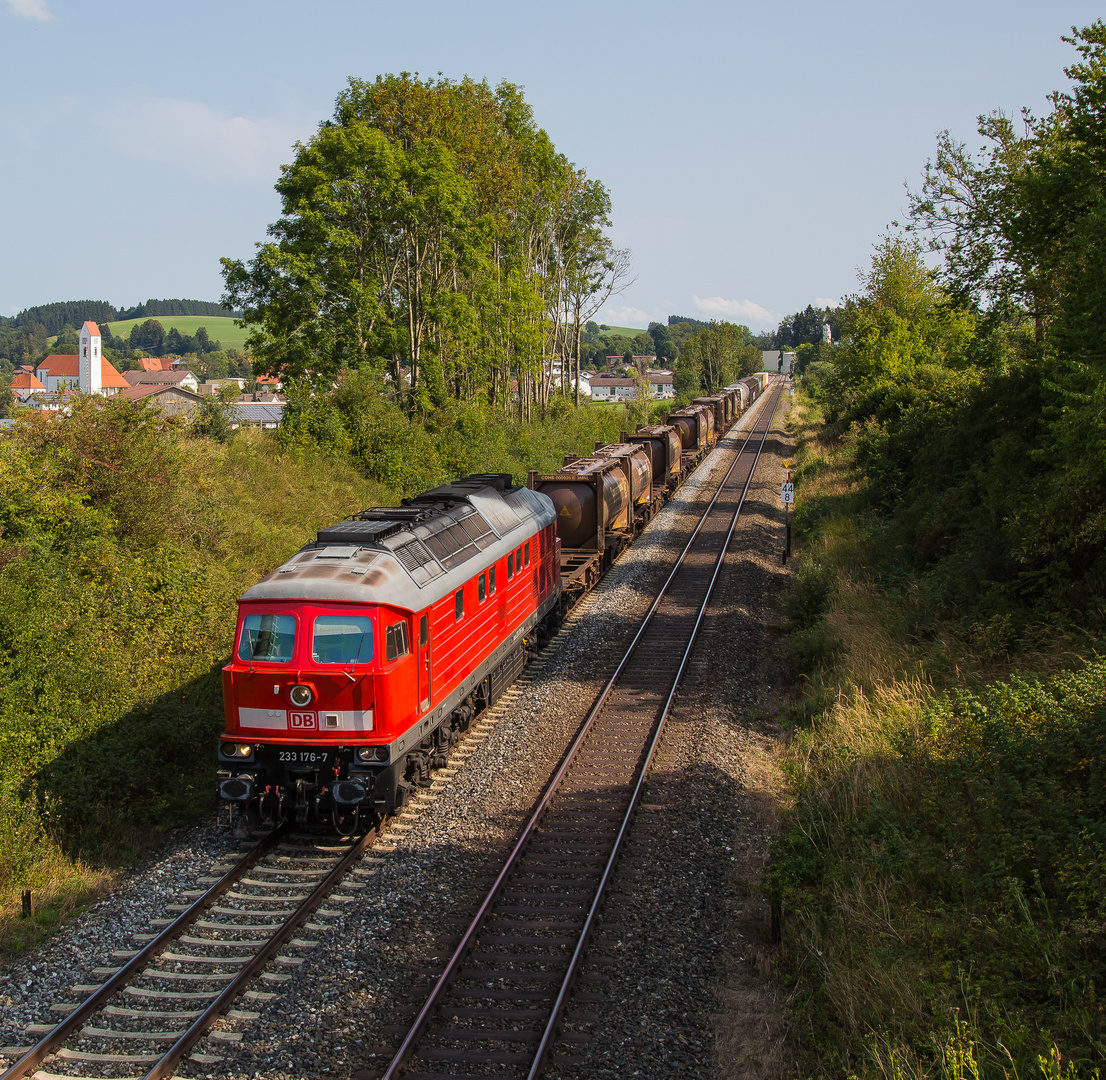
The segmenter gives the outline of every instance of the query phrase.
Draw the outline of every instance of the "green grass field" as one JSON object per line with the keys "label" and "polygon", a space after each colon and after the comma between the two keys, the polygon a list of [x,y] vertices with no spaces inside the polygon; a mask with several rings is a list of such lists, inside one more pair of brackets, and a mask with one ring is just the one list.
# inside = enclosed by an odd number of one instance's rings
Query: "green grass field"
{"label": "green grass field", "polygon": [[642,333],[646,332],[645,328],[637,328],[614,326],[608,326],[606,330],[601,330],[601,334],[612,334],[632,338]]}
{"label": "green grass field", "polygon": [[[223,349],[235,348],[244,351],[247,330],[236,325],[234,319],[227,317],[195,316],[163,316],[155,318],[167,331],[174,327],[182,334],[193,337],[200,326],[206,327],[209,337],[220,342]],[[113,335],[121,337],[129,337],[132,327],[145,322],[146,318],[138,318],[109,324]]]}

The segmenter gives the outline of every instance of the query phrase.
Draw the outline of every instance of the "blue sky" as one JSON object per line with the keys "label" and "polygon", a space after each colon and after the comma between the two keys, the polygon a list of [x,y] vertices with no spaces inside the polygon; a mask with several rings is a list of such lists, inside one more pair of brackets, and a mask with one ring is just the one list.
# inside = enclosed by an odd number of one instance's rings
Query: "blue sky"
{"label": "blue sky", "polygon": [[349,77],[403,71],[517,81],[559,150],[609,187],[614,202],[614,241],[632,249],[635,283],[604,310],[605,322],[637,325],[672,314],[728,318],[761,330],[808,303],[838,299],[851,291],[878,235],[905,212],[904,182],[915,185],[943,127],[975,146],[975,116],[992,108],[1045,110],[1075,52],[1059,38],[1100,14],[1092,3],[1013,0],[734,3],[564,2],[556,4],[253,0],[0,0],[0,315],[54,300],[93,298],[125,306],[153,297],[219,298],[219,256],[248,257],[279,211],[273,184],[296,139],[308,139]]}

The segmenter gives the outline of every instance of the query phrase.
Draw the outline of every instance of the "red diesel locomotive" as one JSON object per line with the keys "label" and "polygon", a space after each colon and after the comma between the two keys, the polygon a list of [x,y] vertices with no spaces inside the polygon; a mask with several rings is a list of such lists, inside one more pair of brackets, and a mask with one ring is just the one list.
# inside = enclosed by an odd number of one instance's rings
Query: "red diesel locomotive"
{"label": "red diesel locomotive", "polygon": [[480,707],[493,704],[524,667],[527,647],[544,637],[560,612],[560,563],[553,502],[541,493],[512,485],[510,475],[475,475],[405,501],[400,507],[370,509],[318,533],[318,538],[241,596],[234,652],[223,673],[226,728],[219,745],[219,798],[266,819],[329,817],[345,827],[363,815],[381,816],[402,804],[411,788],[427,779]]}

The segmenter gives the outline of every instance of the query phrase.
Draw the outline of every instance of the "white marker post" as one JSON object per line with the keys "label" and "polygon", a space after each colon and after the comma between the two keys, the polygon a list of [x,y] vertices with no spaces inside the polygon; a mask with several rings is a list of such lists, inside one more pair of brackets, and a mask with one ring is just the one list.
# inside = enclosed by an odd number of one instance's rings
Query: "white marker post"
{"label": "white marker post", "polygon": [[781,484],[781,498],[786,510],[785,543],[785,549],[783,555],[784,566],[791,554],[791,533],[790,508],[794,501],[794,484],[791,480],[790,468],[787,473],[787,480]]}

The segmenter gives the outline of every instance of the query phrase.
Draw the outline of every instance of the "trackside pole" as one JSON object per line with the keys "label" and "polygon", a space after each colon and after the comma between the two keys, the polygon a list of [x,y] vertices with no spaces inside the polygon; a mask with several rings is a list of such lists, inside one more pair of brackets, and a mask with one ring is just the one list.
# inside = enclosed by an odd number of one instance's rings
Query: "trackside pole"
{"label": "trackside pole", "polygon": [[[791,506],[794,500],[794,484],[792,480],[790,467],[788,467],[786,481],[781,484],[781,498],[785,508],[786,519],[785,530],[785,548],[783,554],[782,561],[785,566],[791,554],[791,525],[790,516]],[[789,466],[790,462],[784,464]]]}

